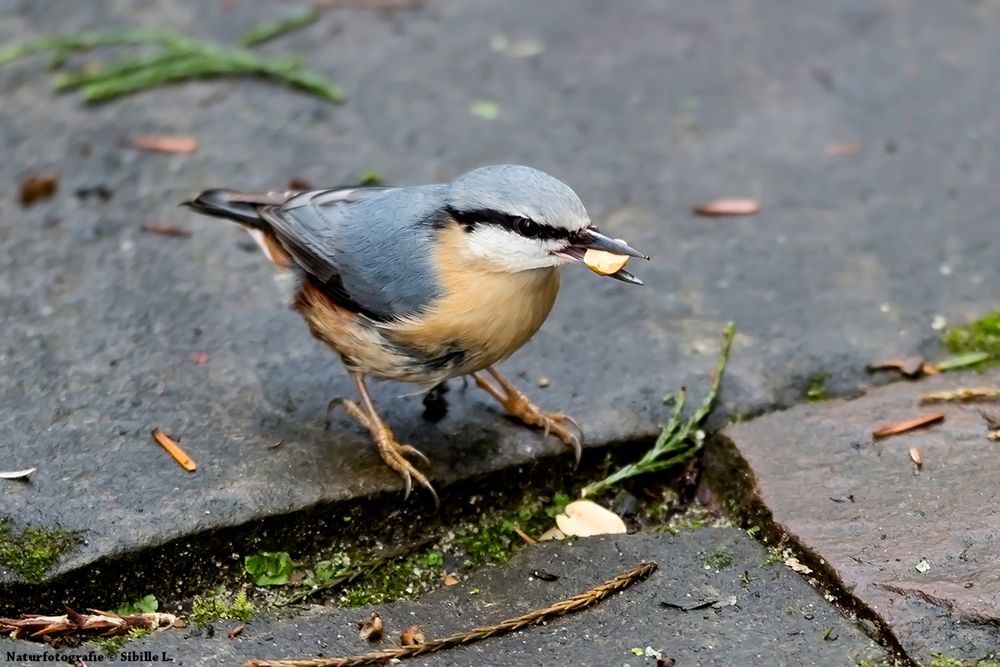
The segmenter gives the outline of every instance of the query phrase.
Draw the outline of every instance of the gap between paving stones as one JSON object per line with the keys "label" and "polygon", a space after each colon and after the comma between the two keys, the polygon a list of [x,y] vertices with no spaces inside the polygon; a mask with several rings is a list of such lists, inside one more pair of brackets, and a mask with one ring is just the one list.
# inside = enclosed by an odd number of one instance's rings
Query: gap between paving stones
{"label": "gap between paving stones", "polygon": [[860,628],[890,652],[896,660],[909,667],[918,667],[918,663],[909,657],[887,622],[876,612],[851,593],[836,572],[824,559],[787,533],[774,521],[772,513],[755,492],[756,478],[753,472],[744,462],[733,442],[721,432],[712,436],[706,444],[702,461],[703,480],[722,498],[726,513],[736,525],[758,528],[754,536],[769,548],[782,550],[789,547],[801,563],[812,569],[811,575],[799,574],[806,580],[815,580],[817,590],[825,589],[836,596],[836,602],[831,603],[849,617],[855,617]]}
{"label": "gap between paving stones", "polygon": [[464,522],[478,522],[481,512],[511,510],[541,488],[554,492],[580,488],[584,483],[603,476],[605,469],[634,459],[651,445],[646,441],[616,444],[585,450],[579,469],[574,469],[569,455],[545,457],[527,466],[523,465],[456,482],[441,489],[448,497],[441,512],[435,513],[432,502],[417,490],[405,503],[400,492],[384,493],[314,506],[288,514],[270,516],[225,528],[188,535],[136,551],[104,557],[40,583],[0,581],[0,617],[29,612],[54,613],[66,605],[75,608],[115,608],[126,602],[152,593],[161,602],[184,599],[224,582],[243,581],[243,555],[263,551],[287,551],[302,561],[329,549],[334,543],[352,541],[374,544],[406,545]]}
{"label": "gap between paving stones", "polygon": [[[399,493],[385,493],[315,506],[289,514],[271,516],[227,528],[184,536],[143,550],[107,557],[62,574],[42,584],[0,582],[0,616],[32,611],[50,612],[64,607],[114,608],[127,601],[151,594],[162,602],[180,600],[205,591],[218,584],[244,581],[242,556],[259,551],[287,551],[306,561],[338,542],[354,539],[393,545],[413,544],[432,531],[442,533],[463,522],[476,521],[485,509],[500,511],[512,509],[539,490],[571,490],[602,476],[604,470],[635,459],[652,444],[646,440],[587,449],[579,470],[566,466],[567,456],[547,456],[528,466],[518,466],[443,487],[450,500],[442,513],[435,515],[429,500],[416,493],[404,504]],[[715,487],[724,501],[723,514],[744,527],[759,526],[760,532],[752,535],[766,547],[791,548],[814,573],[803,577],[822,593],[824,588],[838,597],[832,605],[903,664],[915,666],[884,619],[845,589],[835,570],[775,524],[770,512],[754,493],[754,473],[746,467],[736,448],[720,431],[731,419],[722,406],[709,417],[714,433],[697,459],[698,474],[705,480],[727,480],[730,486],[725,492]],[[743,421],[794,407],[771,408],[740,416]],[[502,488],[513,477],[517,479],[515,492],[486,490]]]}

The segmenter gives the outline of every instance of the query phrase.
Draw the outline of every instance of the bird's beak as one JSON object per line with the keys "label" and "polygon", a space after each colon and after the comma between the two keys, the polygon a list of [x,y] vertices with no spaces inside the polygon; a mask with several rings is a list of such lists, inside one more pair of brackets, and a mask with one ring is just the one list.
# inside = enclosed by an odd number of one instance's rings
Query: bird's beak
{"label": "bird's beak", "polygon": [[[622,240],[613,239],[601,233],[594,227],[588,227],[576,234],[571,245],[555,254],[583,263],[586,250],[597,250],[615,254],[649,260],[649,257],[641,253]],[[641,285],[645,284],[641,280],[623,269],[619,269],[616,273],[607,274],[608,276],[630,284]]]}

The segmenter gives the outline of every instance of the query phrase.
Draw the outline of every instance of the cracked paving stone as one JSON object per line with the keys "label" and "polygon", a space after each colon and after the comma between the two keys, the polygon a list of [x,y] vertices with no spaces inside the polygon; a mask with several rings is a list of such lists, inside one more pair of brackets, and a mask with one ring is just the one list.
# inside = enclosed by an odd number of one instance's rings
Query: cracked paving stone
{"label": "cracked paving stone", "polygon": [[[602,0],[426,2],[412,12],[328,11],[313,25],[261,47],[276,55],[295,56],[342,84],[349,98],[340,107],[256,78],[216,79],[162,87],[96,107],[52,91],[45,56],[0,67],[0,445],[6,470],[39,467],[27,483],[3,483],[0,514],[34,526],[77,531],[85,541],[62,557],[39,586],[0,570],[0,611],[17,612],[20,601],[113,605],[150,591],[190,593],[199,584],[191,569],[245,548],[237,540],[268,519],[304,534],[326,519],[335,528],[338,504],[375,497],[383,507],[401,501],[401,480],[380,461],[363,429],[341,414],[323,431],[326,402],[354,391],[339,362],[283,303],[270,268],[233,225],[195,217],[176,204],[208,186],[283,188],[294,176],[319,185],[341,183],[375,168],[392,184],[431,183],[485,163],[519,162],[545,169],[575,187],[599,225],[654,257],[635,269],[647,285],[637,290],[579,269],[566,271],[554,313],[536,337],[502,366],[543,406],[578,418],[591,448],[653,437],[669,411],[661,396],[682,386],[703,393],[726,320],[739,329],[717,418],[801,402],[815,374],[825,375],[827,393],[848,392],[869,381],[862,368],[870,361],[934,347],[933,314],[960,323],[997,307],[989,286],[1000,284],[1000,244],[995,243],[1000,152],[982,149],[1000,131],[998,78],[1000,17],[988,3],[811,1],[794,12],[770,0],[677,3],[637,0],[620,12]],[[535,465],[572,467],[562,444],[509,422],[483,394],[454,385],[446,418],[427,423],[411,386],[375,386],[375,401],[398,437],[423,451],[448,512],[448,484]],[[250,25],[279,13],[269,5],[79,0],[73,3],[0,1],[0,43],[112,26],[157,27],[233,44]],[[753,196],[763,203],[756,217],[706,220],[691,213],[690,205],[723,196]],[[165,155],[133,150],[126,140],[140,134],[192,135],[200,141],[193,154]],[[60,188],[53,198],[23,210],[15,186],[27,172],[59,172]],[[199,466],[193,475],[182,470],[148,437],[155,426],[177,438]],[[501,34],[512,44],[531,39],[544,48],[528,58],[492,49]],[[154,219],[191,230],[190,238],[167,238],[140,229]],[[496,99],[502,112],[491,122],[467,112],[475,99]],[[827,143],[850,141],[863,147],[851,158],[826,155]],[[94,50],[76,60],[77,67],[109,56]],[[111,197],[76,197],[75,192],[99,187]],[[532,386],[540,375],[552,381],[545,391]]]}
{"label": "cracked paving stone", "polygon": [[[660,567],[648,578],[588,609],[503,636],[403,661],[403,665],[436,667],[478,665],[527,666],[653,665],[655,660],[634,655],[631,649],[649,647],[687,667],[741,667],[745,665],[840,667],[883,657],[882,650],[797,575],[779,564],[761,565],[768,558],[764,548],[736,528],[702,528],[675,535],[641,534],[588,538],[566,543],[546,542],[526,549],[502,568],[487,568],[460,585],[441,589],[412,602],[348,609],[313,606],[294,619],[253,621],[235,640],[227,639],[227,632],[236,622],[218,622],[213,637],[183,629],[163,632],[129,642],[123,650],[169,657],[177,667],[236,665],[249,658],[271,659],[350,655],[394,646],[401,630],[417,623],[429,640],[502,620],[580,593],[647,559],[657,561]],[[358,636],[357,621],[367,618],[376,608],[386,624],[386,640],[372,646]],[[663,605],[667,602],[709,599],[723,603],[685,611]],[[560,577],[551,582],[531,577],[540,567]],[[8,644],[16,651],[37,651],[39,646],[20,641]]]}
{"label": "cracked paving stone", "polygon": [[[726,428],[710,445],[705,468],[711,483],[740,507],[749,508],[750,520],[770,524],[804,549],[818,575],[873,612],[912,658],[929,663],[935,653],[970,661],[1000,655],[1000,488],[997,479],[1000,444],[986,439],[987,426],[978,410],[991,408],[989,403],[919,405],[919,395],[950,388],[1000,385],[1000,369],[982,373],[950,374],[917,382],[903,382],[874,390],[861,398],[849,401],[835,400],[801,406]],[[946,413],[943,423],[876,441],[871,432],[879,426],[936,410]],[[919,470],[909,455],[910,447],[921,450],[923,462]]]}

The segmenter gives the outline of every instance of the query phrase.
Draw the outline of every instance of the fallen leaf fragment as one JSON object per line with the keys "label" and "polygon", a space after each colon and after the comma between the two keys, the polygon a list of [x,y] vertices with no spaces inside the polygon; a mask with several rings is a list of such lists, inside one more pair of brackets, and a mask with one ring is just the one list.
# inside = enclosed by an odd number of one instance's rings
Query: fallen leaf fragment
{"label": "fallen leaf fragment", "polygon": [[916,466],[917,468],[921,468],[923,464],[923,460],[921,451],[918,448],[912,447],[909,450],[909,455],[912,461]]}
{"label": "fallen leaf fragment", "polygon": [[987,426],[990,430],[1000,430],[1000,418],[997,417],[983,410],[979,410],[979,413],[985,422]]}
{"label": "fallen leaf fragment", "polygon": [[760,203],[756,200],[748,198],[725,198],[711,201],[696,205],[692,209],[695,214],[705,216],[713,217],[746,216],[758,213],[760,209]]}
{"label": "fallen leaf fragment", "polygon": [[889,370],[896,370],[906,377],[911,378],[919,377],[924,372],[925,360],[919,356],[913,356],[909,357],[896,357],[873,363],[865,367],[868,372],[873,372]]}
{"label": "fallen leaf fragment", "polygon": [[471,102],[468,108],[470,114],[481,119],[488,121],[496,120],[500,116],[501,108],[497,101],[489,99],[484,99]]}
{"label": "fallen leaf fragment", "polygon": [[196,464],[180,446],[177,442],[162,432],[160,429],[156,428],[151,433],[154,441],[162,447],[187,471],[192,472],[196,471]]}
{"label": "fallen leaf fragment", "polygon": [[988,430],[986,435],[988,440],[1000,442],[1000,418],[997,417],[983,410],[979,410],[979,413],[985,422]]}
{"label": "fallen leaf fragment", "polygon": [[409,646],[423,644],[425,643],[425,636],[423,631],[419,625],[411,625],[402,632],[400,636],[400,646]]}
{"label": "fallen leaf fragment", "polygon": [[198,148],[198,141],[194,137],[174,135],[141,135],[132,137],[130,141],[131,146],[137,149],[164,153],[177,154],[194,153]]}
{"label": "fallen leaf fragment", "polygon": [[448,587],[456,585],[460,582],[459,578],[455,575],[450,573],[445,575],[442,579],[442,585]]}
{"label": "fallen leaf fragment", "polygon": [[53,172],[43,172],[28,176],[21,181],[20,186],[20,202],[23,207],[27,207],[39,201],[47,199],[53,196],[57,192],[59,181],[59,175]]}
{"label": "fallen leaf fragment", "polygon": [[1000,400],[1000,387],[971,387],[945,391],[928,393],[921,396],[920,401],[922,403],[967,402],[981,400]]}
{"label": "fallen leaf fragment", "polygon": [[0,472],[0,479],[16,480],[21,479],[26,479],[37,470],[36,466],[28,469],[13,471]]}
{"label": "fallen leaf fragment", "polygon": [[622,269],[628,261],[629,257],[625,255],[621,255],[599,250],[588,249],[584,255],[584,262],[586,266],[594,272],[600,275],[611,275]]}
{"label": "fallen leaf fragment", "polygon": [[167,236],[185,238],[192,236],[192,231],[160,221],[152,221],[141,226],[141,230],[145,232]]}
{"label": "fallen leaf fragment", "polygon": [[627,529],[621,517],[607,509],[589,500],[579,500],[567,504],[562,513],[555,517],[558,528],[567,536],[577,536],[582,537],[607,534],[626,534]]}
{"label": "fallen leaf fragment", "polygon": [[944,412],[934,412],[912,419],[883,426],[873,431],[873,437],[876,439],[882,439],[903,433],[940,422],[944,420],[945,416]]}
{"label": "fallen leaf fragment", "polygon": [[682,602],[660,601],[661,606],[686,612],[696,610],[707,608],[712,606],[719,601],[718,598],[711,598],[696,601],[694,600],[687,600]]}
{"label": "fallen leaf fragment", "polygon": [[861,152],[861,146],[854,143],[830,143],[825,146],[825,152],[827,155],[834,156],[845,157],[857,155]]}
{"label": "fallen leaf fragment", "polygon": [[784,559],[784,564],[794,571],[803,574],[809,574],[814,573],[812,569],[806,565],[801,563],[796,557],[790,556]]}
{"label": "fallen leaf fragment", "polygon": [[246,627],[245,624],[238,624],[229,630],[227,634],[228,639],[234,639],[241,635]]}
{"label": "fallen leaf fragment", "polygon": [[359,635],[362,640],[370,642],[377,642],[382,639],[384,631],[384,622],[380,614],[373,611],[368,618],[363,621],[358,623]]}

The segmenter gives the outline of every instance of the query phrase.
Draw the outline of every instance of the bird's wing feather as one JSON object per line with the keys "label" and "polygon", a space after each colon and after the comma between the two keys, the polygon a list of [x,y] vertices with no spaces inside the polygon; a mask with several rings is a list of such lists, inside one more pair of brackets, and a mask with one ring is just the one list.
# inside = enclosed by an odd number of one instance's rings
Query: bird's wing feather
{"label": "bird's wing feather", "polygon": [[276,236],[299,266],[325,288],[330,296],[346,306],[375,319],[383,320],[418,312],[438,291],[429,262],[430,227],[421,222],[437,210],[438,199],[419,188],[362,187],[306,191],[293,196],[282,204],[261,207],[260,214],[272,227]]}
{"label": "bird's wing feather", "polygon": [[376,187],[351,187],[306,191],[292,196],[280,204],[261,207],[258,212],[271,226],[280,242],[304,270],[323,282],[327,282],[339,273],[335,253],[335,246],[332,242],[337,236],[338,226],[352,204],[378,195],[394,188]]}

